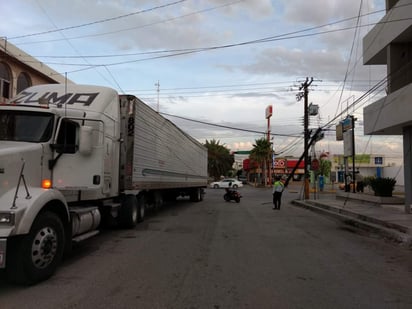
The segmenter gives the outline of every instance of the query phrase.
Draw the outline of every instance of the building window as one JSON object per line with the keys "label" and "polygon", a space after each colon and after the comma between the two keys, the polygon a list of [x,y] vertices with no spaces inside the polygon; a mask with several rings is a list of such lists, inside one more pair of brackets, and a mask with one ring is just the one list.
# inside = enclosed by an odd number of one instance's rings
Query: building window
{"label": "building window", "polygon": [[1,97],[9,99],[10,97],[10,89],[11,84],[10,79],[11,81],[10,75],[10,71],[7,65],[3,63],[0,62],[0,95]]}
{"label": "building window", "polygon": [[27,88],[31,86],[32,85],[31,80],[28,74],[24,72],[23,72],[19,74],[17,81],[17,93],[18,93]]}

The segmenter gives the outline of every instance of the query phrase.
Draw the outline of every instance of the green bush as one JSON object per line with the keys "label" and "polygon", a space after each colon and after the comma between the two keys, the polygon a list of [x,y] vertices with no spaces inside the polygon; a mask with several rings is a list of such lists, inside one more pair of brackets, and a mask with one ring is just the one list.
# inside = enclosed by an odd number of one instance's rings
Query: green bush
{"label": "green bush", "polygon": [[371,186],[371,181],[376,178],[373,176],[365,176],[363,179],[363,183],[365,187],[370,186]]}
{"label": "green bush", "polygon": [[396,183],[396,179],[387,177],[386,178],[382,178],[370,177],[372,178],[368,179],[369,184],[367,184],[371,187],[377,197],[378,196],[391,197]]}

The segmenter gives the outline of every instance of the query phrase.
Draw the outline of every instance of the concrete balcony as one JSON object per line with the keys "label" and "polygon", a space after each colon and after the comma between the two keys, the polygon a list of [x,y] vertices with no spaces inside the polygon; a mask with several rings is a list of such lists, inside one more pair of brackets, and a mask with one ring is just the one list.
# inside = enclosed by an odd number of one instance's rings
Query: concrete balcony
{"label": "concrete balcony", "polygon": [[387,46],[393,43],[407,43],[412,41],[412,20],[410,19],[412,15],[412,8],[410,0],[399,0],[387,13],[375,27],[370,30],[363,40],[363,63],[370,65],[378,65],[387,64]]}
{"label": "concrete balcony", "polygon": [[364,134],[383,135],[402,135],[403,133],[402,128],[408,126],[412,126],[412,106],[411,102],[412,94],[412,83],[404,87],[373,103],[365,107],[363,111],[364,117]]}

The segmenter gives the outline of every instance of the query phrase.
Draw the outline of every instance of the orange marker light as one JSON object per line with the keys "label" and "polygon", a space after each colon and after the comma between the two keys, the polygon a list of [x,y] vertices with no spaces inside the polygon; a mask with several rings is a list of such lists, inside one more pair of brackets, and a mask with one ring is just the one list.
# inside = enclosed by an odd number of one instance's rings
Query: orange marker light
{"label": "orange marker light", "polygon": [[51,180],[47,179],[43,179],[42,182],[42,187],[43,189],[47,189],[51,188],[52,185]]}

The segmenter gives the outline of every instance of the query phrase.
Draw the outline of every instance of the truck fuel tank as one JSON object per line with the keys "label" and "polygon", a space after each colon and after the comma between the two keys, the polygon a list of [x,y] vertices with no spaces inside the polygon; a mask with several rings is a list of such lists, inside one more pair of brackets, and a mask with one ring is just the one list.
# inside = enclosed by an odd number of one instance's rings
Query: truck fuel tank
{"label": "truck fuel tank", "polygon": [[101,215],[99,209],[96,207],[74,207],[70,209],[70,213],[72,221],[72,236],[80,235],[90,231],[96,230],[100,223],[101,219]]}

